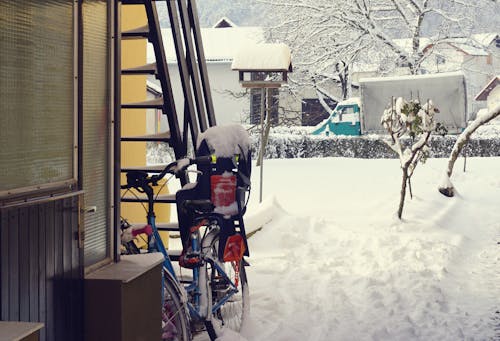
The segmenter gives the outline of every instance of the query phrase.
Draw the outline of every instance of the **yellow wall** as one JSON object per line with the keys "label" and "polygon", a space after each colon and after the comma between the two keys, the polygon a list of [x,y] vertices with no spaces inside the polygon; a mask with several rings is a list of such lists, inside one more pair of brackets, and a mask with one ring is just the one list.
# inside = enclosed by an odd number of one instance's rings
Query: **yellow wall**
{"label": "yellow wall", "polygon": [[[143,65],[147,63],[146,53],[147,49],[147,39],[139,40],[122,40],[122,46],[121,57],[122,69]],[[146,100],[146,76],[130,75],[125,75],[121,77],[121,93],[122,103],[140,102]],[[146,134],[146,109],[122,109],[121,116],[121,132],[122,136],[130,136]],[[141,166],[146,164],[146,142],[121,142],[121,159],[122,167],[131,166]],[[143,26],[147,24],[147,19],[143,5],[127,5],[122,7],[122,32]],[[132,223],[146,223],[146,212],[143,206],[139,203],[121,203],[121,215]],[[169,222],[170,218],[170,204],[155,204],[156,222]],[[161,193],[167,193],[169,189],[165,186]],[[122,174],[122,183],[125,183],[125,175]]]}

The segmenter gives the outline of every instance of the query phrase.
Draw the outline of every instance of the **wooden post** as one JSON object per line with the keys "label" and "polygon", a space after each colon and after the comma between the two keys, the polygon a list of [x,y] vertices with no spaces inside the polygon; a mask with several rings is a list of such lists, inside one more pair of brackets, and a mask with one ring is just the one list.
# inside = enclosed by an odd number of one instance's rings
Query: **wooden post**
{"label": "wooden post", "polygon": [[264,123],[265,101],[265,92],[266,92],[265,88],[261,88],[261,108],[260,106],[261,112],[260,118],[261,124],[261,142],[260,161],[259,159],[260,167],[260,188],[259,203],[263,202],[262,201],[263,187],[263,162],[265,149],[264,142]]}

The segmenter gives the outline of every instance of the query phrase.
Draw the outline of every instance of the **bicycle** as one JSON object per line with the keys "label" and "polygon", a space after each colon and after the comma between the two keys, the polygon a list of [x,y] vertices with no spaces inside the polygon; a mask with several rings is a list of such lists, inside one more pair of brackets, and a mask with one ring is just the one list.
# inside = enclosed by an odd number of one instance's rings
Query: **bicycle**
{"label": "bicycle", "polygon": [[[145,171],[130,171],[126,173],[127,185],[121,185],[122,189],[133,189],[145,194],[148,200],[147,213],[147,225],[140,229],[134,229],[122,221],[122,239],[126,253],[142,253],[133,240],[139,234],[147,234],[147,252],[160,252],[164,255],[162,294],[162,340],[190,340],[193,333],[207,331],[211,340],[215,340],[221,326],[226,326],[238,332],[248,310],[248,288],[245,268],[247,264],[243,257],[249,255],[242,216],[246,206],[245,193],[249,194],[249,181],[245,180],[246,185],[235,188],[237,168],[233,168],[231,173],[210,175],[211,198],[185,200],[177,203],[192,214],[193,220],[189,230],[189,243],[183,247],[183,251],[179,258],[180,267],[191,269],[192,275],[190,280],[177,276],[170,256],[162,241],[155,219],[154,206],[155,201],[153,187],[168,174],[178,175],[185,171],[190,165],[195,164],[208,172],[218,164],[217,156],[213,155],[175,161],[166,166],[160,174],[149,176]],[[217,207],[229,207],[215,205],[220,198],[214,197],[214,190],[223,191],[222,205],[228,204],[228,199],[235,200],[237,209],[229,219],[238,220],[232,235],[224,236],[224,228],[228,223],[228,212],[217,213]],[[236,155],[232,161],[236,165],[240,156]]]}

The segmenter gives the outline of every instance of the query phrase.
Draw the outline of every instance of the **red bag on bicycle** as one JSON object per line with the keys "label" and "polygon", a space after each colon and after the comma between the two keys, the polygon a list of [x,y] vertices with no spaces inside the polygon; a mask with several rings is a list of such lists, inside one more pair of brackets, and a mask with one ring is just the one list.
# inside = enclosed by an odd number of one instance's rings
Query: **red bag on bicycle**
{"label": "red bag on bicycle", "polygon": [[239,261],[242,259],[244,254],[246,250],[245,243],[242,236],[239,234],[235,234],[228,237],[226,243],[223,254],[223,262]]}
{"label": "red bag on bicycle", "polygon": [[232,205],[236,200],[236,176],[229,173],[226,173],[221,175],[211,175],[210,179],[211,189],[211,200],[215,207],[227,207]]}

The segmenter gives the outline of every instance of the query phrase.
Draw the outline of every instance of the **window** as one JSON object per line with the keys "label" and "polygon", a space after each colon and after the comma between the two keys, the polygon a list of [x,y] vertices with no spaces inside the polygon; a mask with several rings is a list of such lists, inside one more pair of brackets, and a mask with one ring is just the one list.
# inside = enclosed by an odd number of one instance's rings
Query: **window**
{"label": "window", "polygon": [[69,0],[46,1],[38,0],[3,0],[0,4],[0,49],[1,53],[0,70],[0,197],[8,197],[42,189],[70,185],[76,183],[76,140],[75,135],[76,114],[74,97],[75,91],[74,69],[75,53],[73,15],[73,1]]}
{"label": "window", "polygon": [[[316,125],[325,119],[329,117],[328,113],[317,98],[312,98],[308,99],[302,99],[302,126],[314,126]],[[325,97],[324,99],[327,105],[333,110],[336,106],[336,102],[330,99]]]}

